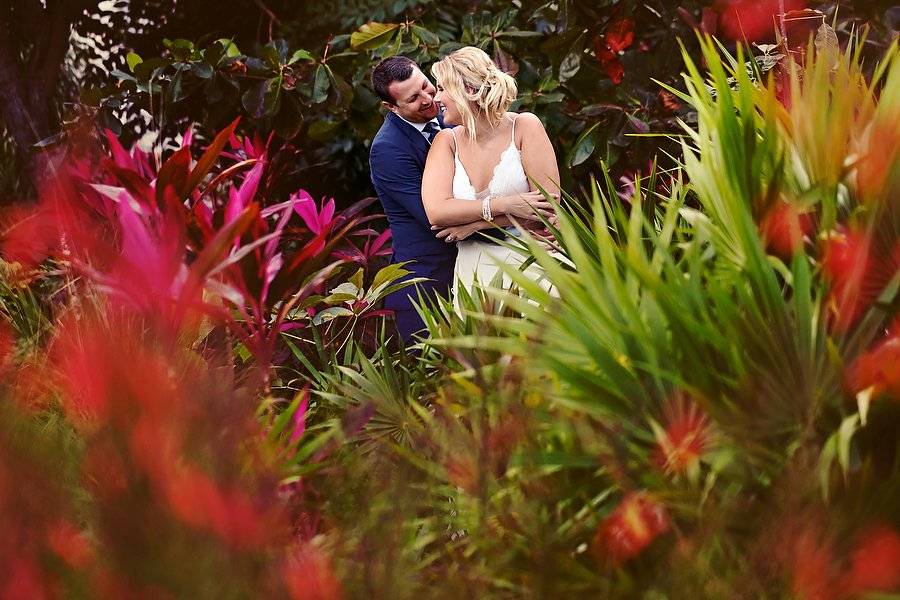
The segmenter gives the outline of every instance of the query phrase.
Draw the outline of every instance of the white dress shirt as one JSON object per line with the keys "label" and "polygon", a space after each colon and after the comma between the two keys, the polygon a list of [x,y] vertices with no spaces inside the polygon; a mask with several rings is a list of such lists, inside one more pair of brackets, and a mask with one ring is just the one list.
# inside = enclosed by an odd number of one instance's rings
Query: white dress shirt
{"label": "white dress shirt", "polygon": [[416,123],[408,121],[398,114],[397,116],[418,130],[429,143],[431,143],[428,137],[428,134],[423,131],[427,123],[432,122],[440,128],[440,124],[436,118],[424,123]]}

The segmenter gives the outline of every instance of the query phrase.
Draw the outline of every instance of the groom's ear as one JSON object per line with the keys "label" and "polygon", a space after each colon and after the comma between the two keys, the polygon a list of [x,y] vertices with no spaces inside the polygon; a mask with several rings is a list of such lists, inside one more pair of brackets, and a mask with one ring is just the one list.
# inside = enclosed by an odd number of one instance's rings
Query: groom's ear
{"label": "groom's ear", "polygon": [[396,112],[397,107],[393,104],[385,101],[382,101],[382,107],[391,112]]}

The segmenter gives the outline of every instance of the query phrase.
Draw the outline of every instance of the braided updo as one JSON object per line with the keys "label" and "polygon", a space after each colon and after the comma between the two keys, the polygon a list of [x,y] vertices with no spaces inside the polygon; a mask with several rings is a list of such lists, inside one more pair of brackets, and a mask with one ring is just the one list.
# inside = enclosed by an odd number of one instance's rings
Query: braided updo
{"label": "braided updo", "polygon": [[476,47],[468,46],[455,51],[433,65],[431,71],[436,81],[455,102],[461,114],[468,136],[472,141],[476,140],[475,124],[477,116],[484,115],[492,126],[499,126],[511,104],[515,101],[518,91],[514,78],[501,70],[484,51]]}

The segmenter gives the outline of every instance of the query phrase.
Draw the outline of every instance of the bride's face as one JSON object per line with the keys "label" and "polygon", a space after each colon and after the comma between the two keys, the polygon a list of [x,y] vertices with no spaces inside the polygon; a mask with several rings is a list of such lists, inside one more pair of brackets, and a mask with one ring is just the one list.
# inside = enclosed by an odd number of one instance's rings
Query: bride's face
{"label": "bride's face", "polygon": [[444,89],[439,83],[437,86],[437,93],[433,99],[443,110],[443,122],[447,125],[455,126],[462,124],[462,119],[456,103],[450,95]]}

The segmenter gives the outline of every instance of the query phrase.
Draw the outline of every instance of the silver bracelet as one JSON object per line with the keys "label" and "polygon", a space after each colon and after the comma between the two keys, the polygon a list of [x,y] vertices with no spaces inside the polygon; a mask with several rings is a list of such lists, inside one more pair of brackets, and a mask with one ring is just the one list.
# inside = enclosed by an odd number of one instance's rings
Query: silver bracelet
{"label": "silver bracelet", "polygon": [[493,196],[487,195],[482,202],[482,216],[485,221],[489,222],[493,222],[493,217],[491,209],[490,202]]}

